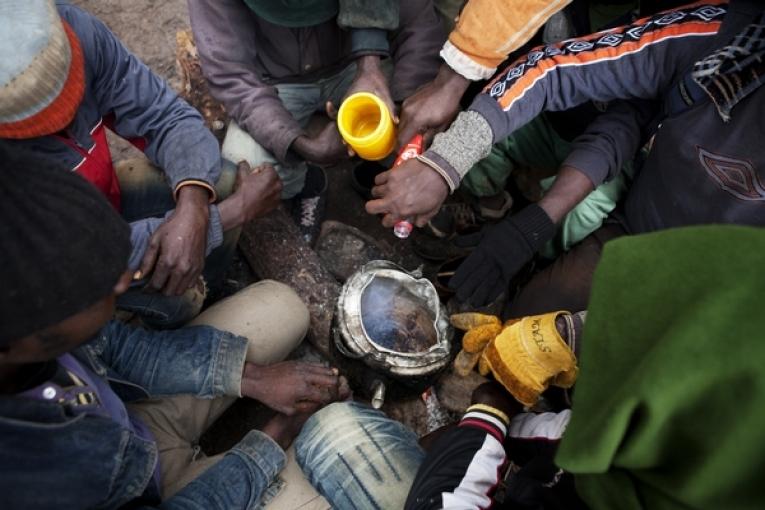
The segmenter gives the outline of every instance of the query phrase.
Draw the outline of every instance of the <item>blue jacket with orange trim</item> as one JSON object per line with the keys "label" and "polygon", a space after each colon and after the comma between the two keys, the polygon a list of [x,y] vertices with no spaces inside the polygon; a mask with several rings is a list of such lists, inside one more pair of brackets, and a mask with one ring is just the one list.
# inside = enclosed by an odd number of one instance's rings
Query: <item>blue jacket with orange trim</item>
{"label": "blue jacket with orange trim", "polygon": [[[630,100],[616,103],[613,110],[598,118],[574,144],[573,151],[565,163],[582,171],[597,185],[619,170],[621,160],[631,158],[640,144],[642,135],[658,117],[661,121],[648,158],[627,197],[625,226],[635,234],[682,225],[713,223],[764,224],[765,216],[758,206],[765,198],[765,161],[757,143],[763,132],[762,112],[765,89],[731,90],[727,113],[721,111],[719,98],[703,100],[668,118],[663,108],[667,94],[708,58],[720,62],[715,50],[731,45],[739,48],[741,42],[732,39],[760,15],[763,8],[748,0],[705,0],[641,19],[633,24],[534,49],[505,68],[484,90],[446,133],[437,136],[431,149],[424,154],[454,185],[496,143],[543,111],[568,109],[590,100],[599,101]],[[748,35],[749,52],[761,43],[759,34]],[[471,146],[452,135],[460,131]],[[734,83],[742,80],[731,76]]]}

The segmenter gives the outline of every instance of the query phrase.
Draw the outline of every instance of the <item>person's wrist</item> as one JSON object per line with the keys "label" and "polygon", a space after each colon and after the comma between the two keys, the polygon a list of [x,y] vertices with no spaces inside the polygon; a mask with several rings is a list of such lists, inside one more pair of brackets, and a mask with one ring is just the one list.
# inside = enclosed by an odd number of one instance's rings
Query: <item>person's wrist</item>
{"label": "person's wrist", "polygon": [[517,213],[506,218],[520,233],[527,243],[530,249],[534,252],[538,251],[541,247],[555,235],[556,226],[545,210],[536,203],[532,203]]}
{"label": "person's wrist", "polygon": [[495,382],[487,382],[476,388],[471,396],[471,406],[486,406],[494,408],[506,415],[508,421],[522,410],[522,405],[517,401],[501,386]]}
{"label": "person's wrist", "polygon": [[435,87],[436,87],[446,95],[460,99],[469,86],[471,82],[466,78],[452,69],[448,64],[444,63],[441,66],[433,82]]}
{"label": "person's wrist", "polygon": [[300,135],[292,142],[291,149],[304,159],[310,160],[314,158],[315,152],[313,145],[313,140],[305,135]]}
{"label": "person's wrist", "polygon": [[246,222],[245,211],[245,205],[241,193],[236,192],[224,200],[218,205],[218,211],[220,216],[222,228],[224,232],[241,226]]}
{"label": "person's wrist", "polygon": [[209,202],[209,192],[207,189],[200,186],[188,185],[190,186],[185,186],[178,190],[176,209],[185,211],[188,210],[193,210],[205,215],[206,217],[209,216],[208,204]]}
{"label": "person's wrist", "polygon": [[441,178],[445,187],[447,194],[453,193],[459,185],[459,181],[455,182],[448,172],[426,154],[417,155],[415,159],[426,166]]}
{"label": "person's wrist", "polygon": [[261,377],[261,373],[260,366],[246,361],[242,372],[241,393],[242,395],[256,400],[260,400],[262,396],[260,390],[262,386],[260,383]]}
{"label": "person's wrist", "polygon": [[173,218],[183,218],[199,232],[206,232],[208,228],[210,220],[209,205],[209,194],[206,189],[198,186],[185,186],[179,190],[175,209],[173,214]]}
{"label": "person's wrist", "polygon": [[380,64],[381,58],[377,55],[362,55],[355,60],[357,68],[356,74],[359,75],[369,72],[376,72],[381,73]]}

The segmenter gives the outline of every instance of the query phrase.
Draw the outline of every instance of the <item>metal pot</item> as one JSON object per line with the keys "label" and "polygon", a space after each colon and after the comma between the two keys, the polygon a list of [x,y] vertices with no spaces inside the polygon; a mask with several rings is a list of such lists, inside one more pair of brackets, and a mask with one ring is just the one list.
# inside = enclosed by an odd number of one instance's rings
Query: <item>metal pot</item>
{"label": "metal pot", "polygon": [[419,389],[450,362],[453,332],[446,312],[432,283],[417,272],[408,272],[392,262],[379,260],[366,264],[352,275],[343,286],[337,305],[335,317],[334,344],[341,354],[372,369],[372,374],[364,374],[362,383],[371,395],[374,404],[382,404],[388,380],[394,380]]}

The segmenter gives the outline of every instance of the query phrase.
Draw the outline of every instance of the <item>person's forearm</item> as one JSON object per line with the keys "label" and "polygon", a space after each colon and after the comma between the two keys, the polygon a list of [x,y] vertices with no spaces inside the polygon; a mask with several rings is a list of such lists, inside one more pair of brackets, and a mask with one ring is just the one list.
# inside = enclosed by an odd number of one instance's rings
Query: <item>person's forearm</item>
{"label": "person's forearm", "polygon": [[290,146],[290,150],[294,152],[304,159],[311,161],[315,159],[316,153],[316,149],[312,138],[311,138],[306,135],[299,135],[294,140]]}
{"label": "person's forearm", "polygon": [[471,82],[471,81],[457,72],[445,63],[440,67],[437,75],[433,82],[435,86],[447,92],[451,98],[456,98],[457,103],[461,99]]}
{"label": "person's forearm", "polygon": [[643,145],[648,134],[646,129],[662,107],[660,101],[633,100],[631,101],[615,101],[610,104],[605,112],[597,116],[587,127],[584,132],[573,141],[571,150],[561,166],[572,166],[586,172],[595,187],[617,176],[621,171],[625,163],[633,159],[639,147]]}
{"label": "person's forearm", "polygon": [[341,28],[349,30],[358,29],[379,29],[387,31],[397,30],[399,24],[399,1],[391,0],[379,0],[375,2],[361,2],[354,0],[340,0],[337,19],[337,23]]}
{"label": "person's forearm", "polygon": [[547,214],[553,222],[557,224],[561,222],[563,218],[593,190],[592,182],[584,173],[573,167],[567,166],[563,166],[559,171],[554,183],[538,204]]}
{"label": "person's forearm", "polygon": [[381,73],[380,65],[381,57],[377,55],[362,55],[355,60],[357,67],[356,75],[359,75],[368,72],[374,72]]}
{"label": "person's forearm", "polygon": [[580,341],[584,331],[584,326],[586,319],[587,311],[585,310],[571,314],[560,314],[555,321],[556,328],[558,332],[577,358],[579,357],[581,343]]}
{"label": "person's forearm", "polygon": [[188,210],[192,210],[209,217],[208,207],[210,195],[209,190],[203,187],[194,185],[188,185],[180,188],[177,194],[176,213]]}
{"label": "person's forearm", "polygon": [[716,14],[702,21],[691,20],[690,12],[694,6],[676,9],[677,15],[671,23],[656,23],[658,17],[646,18],[633,24],[612,29],[606,33],[563,41],[557,44],[535,48],[503,69],[487,87],[485,92],[476,97],[469,109],[482,115],[490,125],[495,143],[511,134],[542,112],[566,110],[588,101],[606,102],[618,99],[659,99],[682,72],[707,53],[714,42],[726,11],[722,4]]}
{"label": "person's forearm", "polygon": [[225,232],[239,227],[243,225],[245,220],[243,212],[245,207],[241,204],[239,195],[235,193],[218,204],[218,211],[220,215],[222,230]]}
{"label": "person's forearm", "polygon": [[414,0],[401,3],[400,26],[391,39],[391,47],[393,59],[395,80],[391,82],[391,92],[395,101],[399,102],[404,100],[413,94],[422,86],[433,80],[442,62],[438,55],[439,50],[446,36],[442,20],[435,11],[432,4],[429,0]]}

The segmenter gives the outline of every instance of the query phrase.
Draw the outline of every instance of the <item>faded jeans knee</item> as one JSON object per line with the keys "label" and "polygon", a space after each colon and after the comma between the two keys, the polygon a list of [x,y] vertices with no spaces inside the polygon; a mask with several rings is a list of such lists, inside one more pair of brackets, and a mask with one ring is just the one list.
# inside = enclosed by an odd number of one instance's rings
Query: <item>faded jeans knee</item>
{"label": "faded jeans knee", "polygon": [[408,492],[425,454],[418,444],[417,435],[400,423],[389,418],[381,412],[355,402],[344,402],[329,405],[312,416],[305,425],[295,443],[296,459],[309,481],[331,504],[333,508],[374,509],[403,508]]}

